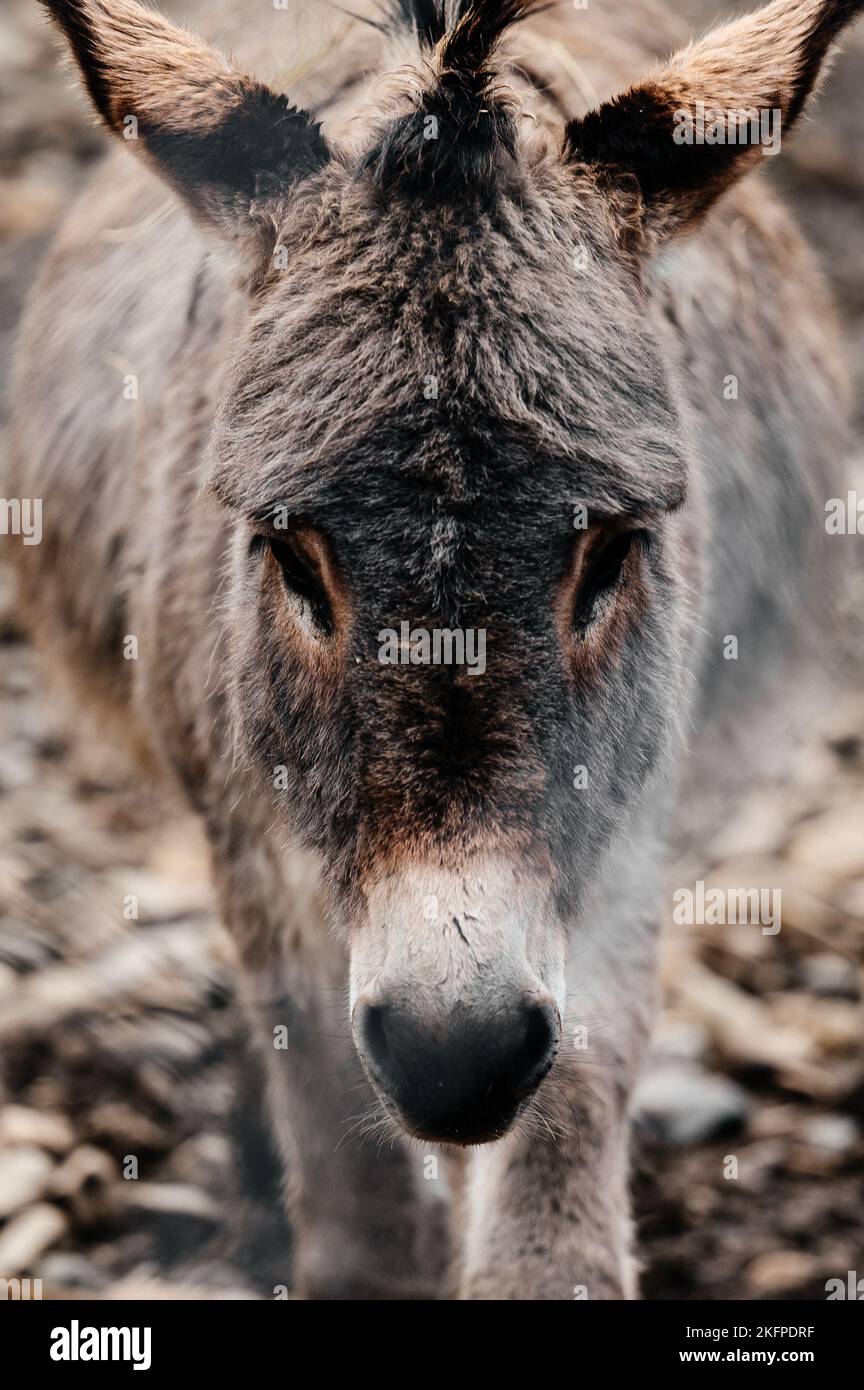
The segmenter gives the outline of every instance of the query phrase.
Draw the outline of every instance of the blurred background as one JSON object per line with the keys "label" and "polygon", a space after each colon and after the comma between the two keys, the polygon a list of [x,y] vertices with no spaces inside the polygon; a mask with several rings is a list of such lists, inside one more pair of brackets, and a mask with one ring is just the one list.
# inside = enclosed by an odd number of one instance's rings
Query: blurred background
{"label": "blurred background", "polygon": [[[274,1285],[291,1289],[290,1235],[280,1214],[275,1163],[255,1114],[233,994],[231,948],[213,914],[203,848],[195,826],[112,759],[98,739],[73,736],[63,704],[44,689],[38,665],[16,622],[14,593],[0,553],[0,1274],[41,1276],[45,1297],[273,1297]],[[767,885],[782,889],[782,931],[774,937],[752,927],[667,927],[663,957],[665,1007],[638,1099],[635,1191],[645,1299],[824,1299],[826,1280],[864,1269],[864,715],[858,644],[864,600],[860,561],[841,617],[836,695],[799,736],[783,735],[792,756],[739,797],[719,826],[670,874],[670,884]],[[12,338],[27,287],[64,206],[103,147],[34,0],[3,0],[0,31],[0,392],[5,392]],[[862,441],[864,356],[864,28],[854,31],[815,111],[769,174],[785,190],[833,283],[856,380],[856,440]],[[715,0],[675,5],[694,30],[734,7]],[[853,459],[860,496],[864,498],[864,469]],[[132,895],[138,900],[139,920],[127,918]],[[191,5],[164,5],[179,16]]]}

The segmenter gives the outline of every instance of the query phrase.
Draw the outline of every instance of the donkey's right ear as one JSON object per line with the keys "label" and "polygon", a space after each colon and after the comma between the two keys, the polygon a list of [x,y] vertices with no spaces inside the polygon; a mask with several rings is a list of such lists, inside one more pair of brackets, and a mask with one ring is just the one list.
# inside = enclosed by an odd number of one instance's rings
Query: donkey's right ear
{"label": "donkey's right ear", "polygon": [[283,96],[237,70],[226,58],[133,0],[40,0],[68,41],[97,112],[111,131],[124,138],[174,187],[199,221],[209,224],[238,245],[246,257],[259,257],[275,236],[279,203],[290,186],[326,164],[330,153],[317,125]]}
{"label": "donkey's right ear", "polygon": [[[643,230],[654,243],[693,225],[728,187],[764,157],[779,150],[781,133],[788,134],[806,107],[841,31],[864,9],[864,0],[776,0],[733,20],[677,53],[643,82],[568,125],[565,148],[569,160],[603,168],[612,183],[637,192]],[[771,143],[765,143],[766,130],[771,129]]]}

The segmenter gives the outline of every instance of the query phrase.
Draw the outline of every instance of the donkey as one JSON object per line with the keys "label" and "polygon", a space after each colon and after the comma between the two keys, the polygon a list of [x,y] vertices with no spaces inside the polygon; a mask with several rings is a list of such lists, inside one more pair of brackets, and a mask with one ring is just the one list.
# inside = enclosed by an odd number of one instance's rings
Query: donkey
{"label": "donkey", "polygon": [[[766,111],[789,133],[859,0],[777,0],[661,60],[681,36],[654,0],[621,15],[513,0],[405,0],[393,5],[253,7],[236,2],[212,20],[270,84],[134,0],[41,0],[66,39],[98,116],[122,142],[69,213],[32,293],[18,344],[7,488],[44,499],[42,544],[16,548],[23,611],[52,668],[70,679],[81,702],[180,786],[206,828],[220,910],[237,948],[239,987],[266,1067],[268,1112],[284,1162],[298,1295],[311,1298],[621,1299],[637,1296],[627,1179],[628,1112],[653,1013],[664,863],[694,729],[707,759],[732,711],[742,722],[772,700],[783,659],[827,595],[823,520],[844,449],[845,378],[822,282],[789,219],[760,180],[738,182],[777,146],[754,136]],[[458,659],[468,634],[483,635],[484,669]],[[445,1230],[447,1169],[458,1219]],[[743,660],[724,660],[731,633]]]}

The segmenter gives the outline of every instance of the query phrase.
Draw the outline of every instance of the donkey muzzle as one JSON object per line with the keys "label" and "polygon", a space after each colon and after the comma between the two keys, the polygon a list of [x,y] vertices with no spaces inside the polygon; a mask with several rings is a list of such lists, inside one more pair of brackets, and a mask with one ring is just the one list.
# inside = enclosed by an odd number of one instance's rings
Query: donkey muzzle
{"label": "donkey muzzle", "polygon": [[358,1003],[354,1015],[354,1041],[373,1084],[389,1101],[410,1134],[429,1141],[464,1145],[485,1143],[502,1137],[552,1066],[561,1032],[555,1004],[523,997],[499,1007],[490,1016],[479,1016],[472,1010],[457,1008],[449,1017],[431,1022],[393,1003]]}
{"label": "donkey muzzle", "polygon": [[410,864],[380,877],[367,891],[368,914],[351,935],[351,1016],[354,1041],[366,1072],[381,1098],[409,1132],[425,1140],[465,1145],[492,1141],[505,1134],[552,1066],[558,1047],[563,996],[563,933],[549,906],[549,883],[516,860],[493,856],[471,859],[451,869],[431,864]]}

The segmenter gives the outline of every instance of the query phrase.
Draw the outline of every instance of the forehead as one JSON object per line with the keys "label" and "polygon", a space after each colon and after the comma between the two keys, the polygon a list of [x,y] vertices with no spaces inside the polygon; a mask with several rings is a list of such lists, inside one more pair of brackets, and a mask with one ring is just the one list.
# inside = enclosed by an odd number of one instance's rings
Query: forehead
{"label": "forehead", "polygon": [[314,196],[308,192],[279,237],[286,253],[247,329],[213,437],[211,484],[218,497],[249,516],[263,516],[277,506],[318,524],[331,525],[338,519],[399,529],[404,507],[455,531],[475,523],[489,530],[507,507],[545,514],[550,525],[561,526],[577,502],[601,514],[668,508],[683,500],[686,466],[674,403],[635,277],[615,256],[600,197],[541,170],[532,182],[448,207],[424,199],[388,200],[363,179],[325,180]]}

